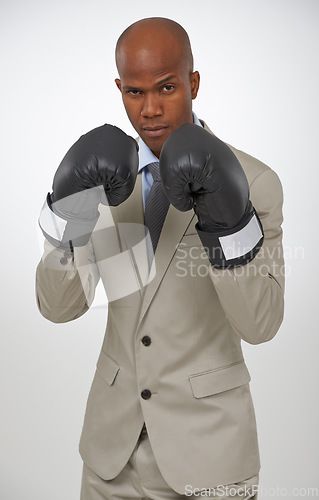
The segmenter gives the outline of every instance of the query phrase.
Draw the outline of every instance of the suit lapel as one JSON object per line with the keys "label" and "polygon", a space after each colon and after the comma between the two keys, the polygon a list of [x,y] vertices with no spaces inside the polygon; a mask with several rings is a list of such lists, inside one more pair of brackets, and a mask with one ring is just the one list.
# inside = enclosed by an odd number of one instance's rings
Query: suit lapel
{"label": "suit lapel", "polygon": [[138,325],[141,322],[152,301],[153,298],[169,266],[178,245],[191,221],[194,216],[193,210],[186,212],[180,212],[171,205],[170,205],[163,227],[155,254],[152,266],[150,272],[150,280],[144,290],[144,295],[139,320]]}

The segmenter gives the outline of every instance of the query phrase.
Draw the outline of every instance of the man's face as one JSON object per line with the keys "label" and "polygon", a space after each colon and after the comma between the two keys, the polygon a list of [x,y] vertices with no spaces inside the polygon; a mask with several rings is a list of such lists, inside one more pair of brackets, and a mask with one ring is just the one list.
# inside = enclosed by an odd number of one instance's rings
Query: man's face
{"label": "man's face", "polygon": [[118,66],[120,78],[115,80],[118,87],[122,93],[123,102],[128,116],[134,128],[146,144],[158,158],[162,147],[171,132],[185,123],[192,123],[192,100],[196,97],[199,84],[199,76],[198,72],[191,73],[185,61],[182,49],[174,39],[168,40],[164,38],[159,40],[151,47],[146,48],[137,39],[136,43],[124,43],[124,47],[121,49]]}

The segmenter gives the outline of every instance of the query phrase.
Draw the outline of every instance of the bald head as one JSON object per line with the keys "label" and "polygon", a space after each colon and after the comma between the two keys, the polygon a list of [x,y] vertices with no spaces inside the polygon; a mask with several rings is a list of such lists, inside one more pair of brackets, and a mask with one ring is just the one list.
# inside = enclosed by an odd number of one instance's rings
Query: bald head
{"label": "bald head", "polygon": [[168,19],[155,17],[143,19],[129,26],[119,38],[116,48],[116,62],[119,75],[115,82],[122,95],[122,99],[129,119],[141,138],[154,154],[159,157],[162,146],[170,133],[185,123],[193,123],[192,106],[192,100],[196,98],[200,79],[198,71],[193,72],[193,58],[189,39],[185,30],[177,23]]}
{"label": "bald head", "polygon": [[193,72],[193,57],[189,38],[187,33],[181,25],[174,21],[169,19],[158,17],[153,17],[140,20],[132,24],[122,33],[117,42],[115,56],[116,54],[116,65],[120,74],[125,62],[129,48],[133,49],[140,52],[148,52],[155,51],[160,47],[164,47],[168,51],[167,56],[173,50],[180,62],[188,73]]}

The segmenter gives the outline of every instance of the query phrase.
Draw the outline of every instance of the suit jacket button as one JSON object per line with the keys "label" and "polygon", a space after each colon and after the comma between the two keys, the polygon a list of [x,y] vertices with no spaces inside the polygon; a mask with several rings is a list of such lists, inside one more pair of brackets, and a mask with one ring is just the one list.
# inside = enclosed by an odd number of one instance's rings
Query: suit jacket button
{"label": "suit jacket button", "polygon": [[60,260],[61,265],[65,265],[69,262],[68,261],[66,257],[62,257]]}
{"label": "suit jacket button", "polygon": [[144,389],[141,393],[141,397],[145,400],[146,400],[150,399],[151,395],[151,391],[148,389]]}
{"label": "suit jacket button", "polygon": [[144,346],[149,346],[151,343],[151,338],[148,336],[143,336],[143,338],[141,340]]}

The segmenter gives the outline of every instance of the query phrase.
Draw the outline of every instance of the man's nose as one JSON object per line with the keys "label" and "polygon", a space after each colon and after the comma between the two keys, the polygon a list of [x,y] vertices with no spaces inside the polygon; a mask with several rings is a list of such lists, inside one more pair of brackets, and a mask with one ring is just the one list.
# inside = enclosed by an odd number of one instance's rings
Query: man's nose
{"label": "man's nose", "polygon": [[159,97],[153,94],[146,94],[144,98],[142,110],[141,112],[142,116],[150,118],[161,115],[163,111],[162,110],[161,102]]}

